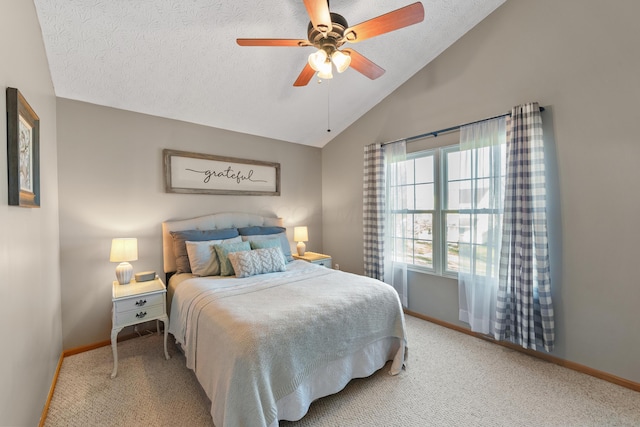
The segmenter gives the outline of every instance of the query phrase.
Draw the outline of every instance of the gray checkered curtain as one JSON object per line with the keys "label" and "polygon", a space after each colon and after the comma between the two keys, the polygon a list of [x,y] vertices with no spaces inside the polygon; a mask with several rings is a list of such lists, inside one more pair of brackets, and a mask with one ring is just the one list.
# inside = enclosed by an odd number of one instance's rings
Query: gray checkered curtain
{"label": "gray checkered curtain", "polygon": [[364,172],[363,195],[363,229],[364,251],[364,275],[380,280],[384,280],[384,233],[385,211],[385,171],[383,150],[381,144],[377,143],[364,146]]}
{"label": "gray checkered curtain", "polygon": [[540,109],[537,102],[514,107],[507,123],[507,167],[501,252],[495,328],[495,338],[521,344],[524,348],[552,350],[554,345],[554,318],[552,304],[546,214],[545,163]]}

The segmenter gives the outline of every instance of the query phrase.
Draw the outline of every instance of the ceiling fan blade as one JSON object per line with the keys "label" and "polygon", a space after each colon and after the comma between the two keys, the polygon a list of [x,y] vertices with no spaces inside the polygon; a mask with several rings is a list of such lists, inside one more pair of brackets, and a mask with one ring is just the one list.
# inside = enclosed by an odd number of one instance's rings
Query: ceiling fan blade
{"label": "ceiling fan blade", "polygon": [[314,75],[316,73],[315,72],[311,66],[307,63],[295,82],[293,86],[297,86],[298,87],[302,86],[306,86]]}
{"label": "ceiling fan blade", "polygon": [[352,49],[344,49],[341,51],[349,54],[351,58],[350,67],[354,68],[354,69],[372,80],[376,79],[384,74],[385,70],[380,67],[356,51]]}
{"label": "ceiling fan blade", "polygon": [[332,28],[332,23],[327,0],[304,0],[304,3],[313,26],[321,33],[328,33]]}
{"label": "ceiling fan blade", "polygon": [[237,38],[237,44],[241,46],[275,46],[296,47],[309,46],[311,45],[308,40],[296,39],[278,39],[256,38],[251,39],[245,38]]}
{"label": "ceiling fan blade", "polygon": [[355,43],[408,26],[421,22],[424,18],[424,8],[421,2],[417,2],[412,4],[361,23],[346,29],[344,33],[344,39],[349,42]]}

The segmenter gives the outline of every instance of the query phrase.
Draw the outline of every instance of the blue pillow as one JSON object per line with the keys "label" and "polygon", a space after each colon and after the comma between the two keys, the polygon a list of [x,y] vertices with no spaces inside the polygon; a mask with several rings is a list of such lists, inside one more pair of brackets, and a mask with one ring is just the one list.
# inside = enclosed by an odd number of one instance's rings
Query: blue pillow
{"label": "blue pillow", "polygon": [[275,240],[279,242],[286,262],[290,262],[293,261],[290,245],[285,233],[281,231],[281,233],[269,235],[261,235],[241,236],[243,241],[256,242],[262,242],[270,240]]}
{"label": "blue pillow", "polygon": [[252,250],[274,248],[274,247],[279,248],[281,247],[280,240],[277,238],[269,238],[271,239],[261,240],[252,240],[254,241],[249,240],[250,244]]}
{"label": "blue pillow", "polygon": [[243,242],[220,244],[213,245],[218,257],[220,265],[220,276],[230,276],[235,274],[232,264],[228,257],[229,253],[244,251],[250,251],[251,247],[249,242]]}
{"label": "blue pillow", "polygon": [[[252,250],[264,249],[277,248],[281,248],[282,247],[280,239],[274,236],[275,237],[264,240],[252,240],[254,241],[249,240]],[[287,260],[282,250],[280,250],[283,260],[286,264]]]}
{"label": "blue pillow", "polygon": [[237,228],[228,228],[226,229],[200,230],[193,229],[193,230],[173,231],[169,232],[173,239],[173,250],[176,261],[177,273],[190,273],[191,271],[186,245],[186,241],[196,241],[219,240],[229,239],[239,235]]}
{"label": "blue pillow", "polygon": [[238,228],[239,234],[243,236],[262,235],[268,235],[277,234],[281,233],[286,232],[286,228],[277,226],[253,226],[249,227],[242,227]]}

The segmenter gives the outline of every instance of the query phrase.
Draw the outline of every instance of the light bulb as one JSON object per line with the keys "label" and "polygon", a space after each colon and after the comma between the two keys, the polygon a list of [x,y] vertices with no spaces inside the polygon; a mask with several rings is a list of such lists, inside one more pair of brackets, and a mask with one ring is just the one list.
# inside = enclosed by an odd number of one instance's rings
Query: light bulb
{"label": "light bulb", "polygon": [[328,79],[333,79],[331,62],[327,60],[326,62],[322,64],[322,65],[318,71],[318,78],[327,80]]}
{"label": "light bulb", "polygon": [[327,59],[327,54],[324,50],[320,49],[314,53],[310,54],[308,58],[308,62],[312,69],[316,71],[320,71],[323,65]]}
{"label": "light bulb", "polygon": [[343,52],[337,50],[331,55],[331,59],[337,70],[340,73],[344,72],[349,66],[351,61],[350,55],[346,54]]}

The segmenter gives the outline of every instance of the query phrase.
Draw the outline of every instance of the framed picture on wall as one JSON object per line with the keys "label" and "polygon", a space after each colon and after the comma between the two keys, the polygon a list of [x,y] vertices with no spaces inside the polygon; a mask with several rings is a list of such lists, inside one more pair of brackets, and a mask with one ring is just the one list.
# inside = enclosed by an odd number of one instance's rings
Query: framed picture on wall
{"label": "framed picture on wall", "polygon": [[165,192],[172,193],[233,195],[259,195],[280,196],[280,164],[276,163],[173,150],[163,149],[163,156],[165,183]]}
{"label": "framed picture on wall", "polygon": [[8,205],[35,208],[40,207],[39,158],[39,118],[18,89],[7,87],[6,92],[7,126],[7,154],[8,176]]}

